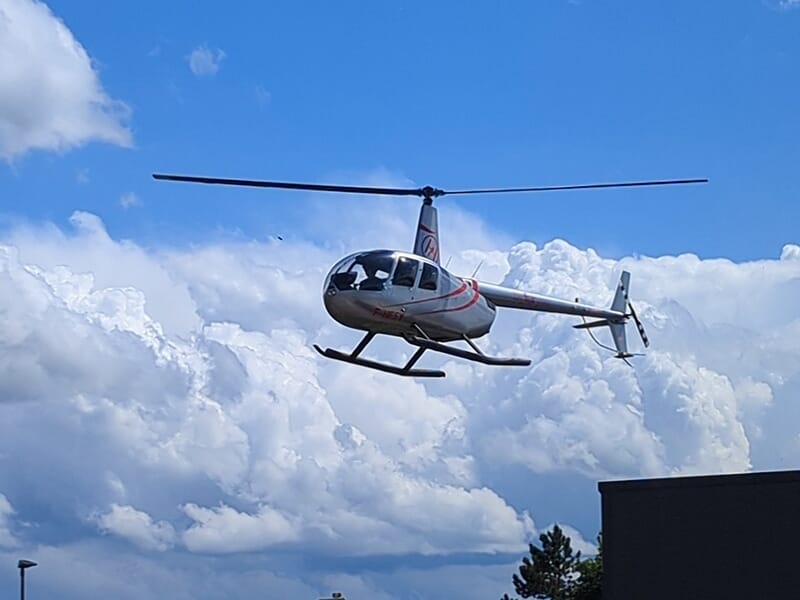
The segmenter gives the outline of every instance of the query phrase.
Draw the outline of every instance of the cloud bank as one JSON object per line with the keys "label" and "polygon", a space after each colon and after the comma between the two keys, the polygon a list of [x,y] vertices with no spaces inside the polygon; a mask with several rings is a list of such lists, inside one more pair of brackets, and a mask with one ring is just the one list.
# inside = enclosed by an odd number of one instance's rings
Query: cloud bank
{"label": "cloud bank", "polygon": [[132,134],[126,124],[130,111],[123,102],[112,99],[103,88],[92,60],[64,23],[44,4],[35,0],[0,0],[0,158],[10,160],[21,156],[33,149],[63,151],[93,141],[100,141],[126,147],[132,146]]}
{"label": "cloud bank", "polygon": [[[550,483],[621,477],[796,467],[800,461],[800,347],[800,247],[786,244],[779,258],[740,264],[691,256],[611,260],[556,239],[541,247],[526,241],[506,248],[470,248],[467,240],[449,240],[457,266],[485,260],[486,277],[525,289],[606,305],[622,268],[632,271],[632,296],[654,344],[632,369],[602,351],[561,316],[506,311],[481,345],[489,352],[533,358],[530,369],[492,368],[425,355],[426,366],[445,368],[447,379],[422,383],[323,360],[309,345],[351,346],[359,335],[336,326],[323,311],[319,285],[338,252],[307,242],[225,242],[189,249],[149,250],[110,238],[97,216],[77,212],[68,231],[46,224],[7,231],[0,248],[0,548],[17,544],[51,566],[39,572],[43,586],[65,591],[66,598],[105,591],[119,597],[150,597],[168,590],[176,597],[243,597],[285,594],[312,598],[343,585],[348,598],[434,597],[449,580],[448,594],[471,598],[498,596],[507,589],[514,561],[537,532],[537,520],[566,493]],[[125,563],[148,577],[109,579],[98,572],[83,582],[68,574],[80,556],[95,556],[113,570]],[[400,342],[389,340],[369,348],[373,356],[399,362],[411,351]],[[516,495],[521,479],[527,491],[523,502]],[[165,552],[174,568],[160,566]]]}

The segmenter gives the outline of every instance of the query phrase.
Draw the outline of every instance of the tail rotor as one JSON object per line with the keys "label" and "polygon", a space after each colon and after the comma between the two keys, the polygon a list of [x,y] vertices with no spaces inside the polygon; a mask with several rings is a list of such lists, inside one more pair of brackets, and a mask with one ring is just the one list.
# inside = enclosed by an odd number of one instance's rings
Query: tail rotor
{"label": "tail rotor", "polygon": [[630,300],[628,300],[629,315],[633,320],[636,326],[641,339],[643,344],[645,348],[649,348],[649,339],[640,319],[638,317]]}
{"label": "tail rotor", "polygon": [[[588,322],[584,319],[582,324],[573,326],[578,329],[586,329],[593,341],[601,347],[615,353],[615,357],[623,360],[630,365],[628,359],[642,354],[628,352],[625,326],[628,319],[633,319],[640,337],[645,348],[649,348],[649,339],[642,323],[635,311],[629,297],[630,273],[623,270],[610,309],[617,314],[599,320]],[[614,347],[609,346],[599,341],[591,329],[607,325],[610,331]]]}

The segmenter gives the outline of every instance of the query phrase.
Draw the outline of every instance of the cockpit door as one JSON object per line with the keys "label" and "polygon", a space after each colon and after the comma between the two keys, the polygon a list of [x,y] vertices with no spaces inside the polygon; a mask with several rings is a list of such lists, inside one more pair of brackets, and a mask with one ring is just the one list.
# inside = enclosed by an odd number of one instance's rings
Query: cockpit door
{"label": "cockpit door", "polygon": [[439,269],[435,266],[429,263],[423,263],[420,278],[418,284],[418,296],[425,297],[435,294],[437,292],[439,285]]}
{"label": "cockpit door", "polygon": [[391,282],[391,288],[392,302],[399,304],[403,304],[414,300],[417,280],[420,272],[420,264],[418,260],[408,257],[400,256],[397,260]]}

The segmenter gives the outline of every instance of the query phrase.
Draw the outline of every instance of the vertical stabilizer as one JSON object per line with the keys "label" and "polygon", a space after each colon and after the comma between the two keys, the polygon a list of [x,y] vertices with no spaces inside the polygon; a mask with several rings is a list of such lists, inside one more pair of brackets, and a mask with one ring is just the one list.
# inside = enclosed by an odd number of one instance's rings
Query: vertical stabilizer
{"label": "vertical stabilizer", "polygon": [[[627,315],[617,320],[613,319],[609,320],[609,326],[617,353],[617,358],[626,358],[631,356],[628,351],[627,344],[625,326],[625,322]],[[627,271],[623,271],[620,278],[610,310],[625,314],[628,305],[630,278],[630,273]]]}
{"label": "vertical stabilizer", "polygon": [[611,306],[611,310],[624,313],[626,310],[629,295],[630,275],[629,271],[623,271],[621,275],[617,289]]}
{"label": "vertical stabilizer", "polygon": [[421,207],[414,246],[414,253],[425,257],[439,264],[440,256],[437,211],[430,201],[426,198]]}
{"label": "vertical stabilizer", "polygon": [[609,322],[609,326],[617,353],[617,358],[624,358],[630,356],[628,352],[625,328],[625,323],[622,321],[615,322]]}

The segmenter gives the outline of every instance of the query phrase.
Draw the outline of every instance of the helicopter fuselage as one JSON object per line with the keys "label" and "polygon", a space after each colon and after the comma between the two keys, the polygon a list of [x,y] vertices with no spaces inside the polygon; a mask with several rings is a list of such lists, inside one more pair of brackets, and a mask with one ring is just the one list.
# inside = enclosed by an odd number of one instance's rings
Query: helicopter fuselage
{"label": "helicopter fuselage", "polygon": [[457,277],[430,259],[411,253],[387,250],[376,250],[352,254],[339,261],[331,270],[325,281],[323,296],[326,310],[339,323],[355,329],[399,336],[418,336],[423,332],[430,339],[443,342],[469,338],[478,338],[488,333],[494,321],[496,310],[492,303],[480,293],[478,282],[474,279]]}

